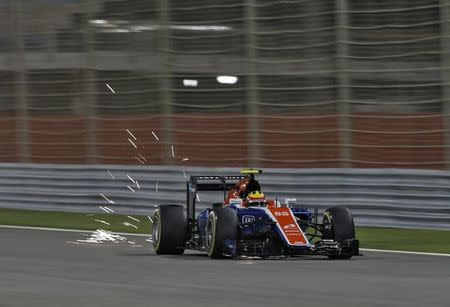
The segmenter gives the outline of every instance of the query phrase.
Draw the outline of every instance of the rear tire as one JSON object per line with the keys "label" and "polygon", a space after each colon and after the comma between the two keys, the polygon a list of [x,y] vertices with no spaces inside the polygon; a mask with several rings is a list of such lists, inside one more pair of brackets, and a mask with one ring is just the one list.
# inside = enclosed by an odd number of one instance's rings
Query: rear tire
{"label": "rear tire", "polygon": [[[327,229],[322,232],[322,239],[330,239],[335,241],[339,243],[342,243],[350,239],[355,239],[355,230],[353,217],[349,209],[345,207],[334,207],[326,210],[323,217],[323,225],[328,226]],[[331,259],[347,259],[351,258],[354,254],[342,254],[340,255],[335,255],[327,256]]]}
{"label": "rear tire", "polygon": [[153,217],[153,231],[152,229],[153,245],[156,253],[158,254],[175,255],[184,253],[184,248],[186,241],[187,225],[187,221],[185,209],[181,206],[177,205],[162,205],[157,208]]}
{"label": "rear tire", "polygon": [[234,210],[230,208],[215,208],[210,213],[206,227],[206,242],[208,254],[212,259],[223,258],[228,257],[227,253],[226,240],[237,240],[239,222],[236,214]]}

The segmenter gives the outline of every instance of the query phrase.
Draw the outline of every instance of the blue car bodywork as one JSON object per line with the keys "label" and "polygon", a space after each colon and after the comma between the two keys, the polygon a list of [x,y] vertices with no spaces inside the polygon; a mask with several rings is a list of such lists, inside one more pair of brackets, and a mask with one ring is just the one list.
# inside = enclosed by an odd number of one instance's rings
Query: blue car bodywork
{"label": "blue car bodywork", "polygon": [[[278,255],[275,251],[270,252],[265,245],[270,240],[277,240],[285,250],[290,249],[290,254],[302,254],[311,250],[312,244],[310,243],[300,246],[291,246],[283,235],[282,230],[276,227],[276,223],[266,211],[258,207],[252,207],[246,208],[236,204],[232,204],[227,207],[235,211],[239,221],[241,243],[246,242],[253,242],[252,246],[247,246],[245,254],[251,256],[263,256]],[[199,213],[196,220],[200,237],[200,241],[204,244],[203,248],[206,249],[206,228],[209,216],[212,209],[208,208]],[[312,222],[312,213],[306,208],[294,207],[289,209],[298,220]],[[228,249],[228,255],[233,256],[237,256],[239,250],[238,241],[225,242]],[[309,226],[305,223],[301,223],[299,226],[305,234]],[[253,248],[253,252],[247,251]],[[278,254],[286,254],[281,252]]]}

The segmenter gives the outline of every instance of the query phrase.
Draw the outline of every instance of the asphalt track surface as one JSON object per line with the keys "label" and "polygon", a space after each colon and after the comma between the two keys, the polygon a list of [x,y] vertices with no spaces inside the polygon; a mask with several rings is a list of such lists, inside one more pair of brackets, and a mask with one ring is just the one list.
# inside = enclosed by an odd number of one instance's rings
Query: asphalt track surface
{"label": "asphalt track surface", "polygon": [[140,247],[131,247],[129,243],[111,244],[81,244],[67,243],[87,238],[79,233],[56,232],[50,231],[0,229],[0,307],[19,306],[47,307],[114,306],[282,306],[450,306],[450,257],[372,253],[349,260],[330,261],[322,257],[305,257],[276,260],[211,260],[202,254],[192,253],[181,256],[159,256],[154,254],[151,245],[144,237],[132,238]]}

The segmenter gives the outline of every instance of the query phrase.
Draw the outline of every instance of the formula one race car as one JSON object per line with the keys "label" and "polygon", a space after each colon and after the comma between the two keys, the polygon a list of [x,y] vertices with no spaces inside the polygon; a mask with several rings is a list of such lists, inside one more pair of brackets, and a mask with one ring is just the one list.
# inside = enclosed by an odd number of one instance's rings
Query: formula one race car
{"label": "formula one race car", "polygon": [[[359,242],[355,238],[355,231],[353,218],[349,210],[343,207],[334,207],[326,210],[321,224],[317,222],[317,209],[314,216],[309,210],[297,206],[288,199],[286,203],[281,203],[277,200],[266,200],[255,174],[260,174],[260,170],[247,169],[241,171],[242,175],[236,176],[191,176],[187,186],[187,206],[173,205],[159,205],[153,215],[153,245],[157,254],[181,254],[187,249],[207,252],[211,258],[254,256],[262,257],[306,255],[324,255],[332,259],[347,259],[359,254]],[[223,193],[223,201],[212,206],[195,216],[196,195],[197,191],[217,191]]]}

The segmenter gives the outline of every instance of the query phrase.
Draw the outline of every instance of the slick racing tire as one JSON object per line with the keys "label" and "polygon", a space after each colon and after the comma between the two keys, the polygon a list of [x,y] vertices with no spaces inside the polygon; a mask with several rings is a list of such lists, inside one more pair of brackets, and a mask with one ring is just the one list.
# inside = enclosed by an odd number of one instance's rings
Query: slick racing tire
{"label": "slick racing tire", "polygon": [[215,208],[210,213],[206,227],[206,242],[208,255],[213,259],[224,258],[230,257],[227,250],[226,242],[232,240],[237,240],[239,223],[237,216],[234,210],[230,208]]}
{"label": "slick racing tire", "polygon": [[[340,243],[344,242],[350,239],[355,239],[355,230],[353,217],[349,209],[345,207],[334,207],[326,210],[324,214],[323,219],[324,230],[322,234],[322,239],[330,239]],[[335,255],[327,256],[331,259],[347,259],[351,258],[353,254],[341,254],[339,255]]]}
{"label": "slick racing tire", "polygon": [[153,245],[156,253],[158,254],[175,255],[184,253],[184,248],[186,241],[187,225],[187,221],[185,209],[181,206],[177,205],[161,205],[156,210],[153,217],[153,230],[152,228]]}

